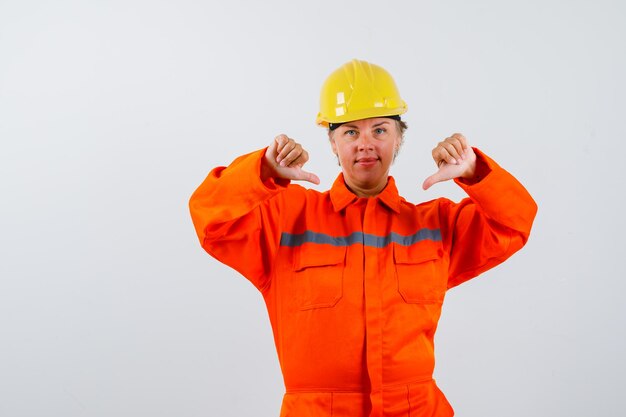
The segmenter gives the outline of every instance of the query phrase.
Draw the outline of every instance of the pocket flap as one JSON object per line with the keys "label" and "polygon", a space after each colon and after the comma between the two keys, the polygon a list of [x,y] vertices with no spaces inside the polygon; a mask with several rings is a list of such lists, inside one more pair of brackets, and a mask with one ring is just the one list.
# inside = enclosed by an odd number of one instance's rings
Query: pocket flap
{"label": "pocket flap", "polygon": [[300,271],[307,268],[337,265],[345,263],[346,251],[346,247],[316,247],[314,248],[301,248],[296,257],[295,262],[295,270]]}
{"label": "pocket flap", "polygon": [[410,246],[394,245],[394,260],[396,264],[417,264],[428,261],[441,259],[444,253],[440,242],[426,242],[415,244]]}

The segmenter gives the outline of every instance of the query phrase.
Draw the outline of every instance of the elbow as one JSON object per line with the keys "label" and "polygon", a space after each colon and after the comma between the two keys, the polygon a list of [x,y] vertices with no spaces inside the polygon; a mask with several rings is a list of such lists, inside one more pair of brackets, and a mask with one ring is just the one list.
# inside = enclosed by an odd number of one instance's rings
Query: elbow
{"label": "elbow", "polygon": [[531,204],[529,204],[528,212],[525,217],[526,217],[525,223],[526,223],[524,244],[527,241],[529,236],[535,219],[537,215],[538,210],[538,206],[536,202],[532,199],[530,200]]}

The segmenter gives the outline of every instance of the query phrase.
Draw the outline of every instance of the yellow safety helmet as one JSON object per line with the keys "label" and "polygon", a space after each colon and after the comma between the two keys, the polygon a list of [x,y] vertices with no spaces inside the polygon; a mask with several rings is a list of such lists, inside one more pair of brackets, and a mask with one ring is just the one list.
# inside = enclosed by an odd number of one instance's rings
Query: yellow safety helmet
{"label": "yellow safety helmet", "polygon": [[354,59],[336,70],[327,78],[322,87],[320,98],[320,110],[317,116],[316,123],[327,128],[331,124],[344,123],[350,121],[376,117],[381,117],[399,115],[407,112],[407,105],[402,99],[392,76],[383,68],[368,62]]}

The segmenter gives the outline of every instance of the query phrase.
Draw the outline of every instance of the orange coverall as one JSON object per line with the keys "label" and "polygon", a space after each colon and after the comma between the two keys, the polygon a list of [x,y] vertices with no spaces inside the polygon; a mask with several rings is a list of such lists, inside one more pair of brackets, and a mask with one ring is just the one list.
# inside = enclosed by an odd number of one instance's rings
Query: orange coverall
{"label": "orange coverall", "polygon": [[280,417],[451,416],[455,413],[432,378],[434,367],[434,336],[446,290],[459,284],[502,262],[523,246],[528,238],[537,207],[532,198],[517,180],[480,151],[475,149],[480,180],[471,183],[455,180],[470,196],[458,203],[442,198],[416,205],[409,203],[399,195],[392,176],[383,192],[374,198],[360,198],[348,190],[340,174],[329,191],[321,193],[281,180],[260,181],[260,166],[265,149],[237,158],[230,166],[215,168],[191,197],[189,209],[202,246],[212,256],[240,272],[262,293],[267,307],[286,389]]}

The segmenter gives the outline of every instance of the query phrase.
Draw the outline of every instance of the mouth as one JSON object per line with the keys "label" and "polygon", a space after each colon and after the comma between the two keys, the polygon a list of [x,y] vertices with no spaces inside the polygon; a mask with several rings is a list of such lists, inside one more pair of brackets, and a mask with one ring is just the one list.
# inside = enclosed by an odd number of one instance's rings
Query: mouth
{"label": "mouth", "polygon": [[364,157],[362,158],[358,158],[355,163],[357,165],[365,167],[369,167],[374,165],[378,163],[379,158],[373,157]]}

